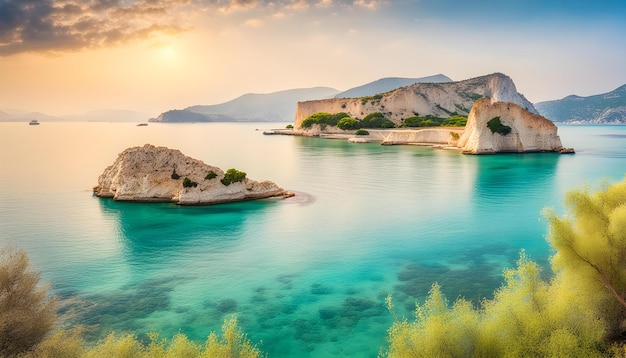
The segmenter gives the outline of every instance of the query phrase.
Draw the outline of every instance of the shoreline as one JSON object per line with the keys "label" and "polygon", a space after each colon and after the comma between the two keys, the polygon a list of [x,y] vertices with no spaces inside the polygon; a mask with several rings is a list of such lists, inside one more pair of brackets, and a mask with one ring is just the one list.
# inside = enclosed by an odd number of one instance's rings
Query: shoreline
{"label": "shoreline", "polygon": [[[429,127],[417,129],[408,128],[378,129],[365,129],[370,133],[367,135],[356,135],[356,130],[347,131],[334,129],[336,130],[327,131],[316,128],[312,130],[274,129],[262,132],[265,135],[285,135],[307,137],[317,137],[323,139],[333,139],[346,140],[351,143],[379,143],[382,145],[404,145],[430,147],[435,149],[454,150],[458,151],[463,154],[476,154],[464,150],[456,145],[458,139],[465,131],[465,127]],[[574,148],[563,147],[558,150],[528,150],[523,152],[511,151],[505,151],[482,153],[479,154],[536,153],[576,154]]]}

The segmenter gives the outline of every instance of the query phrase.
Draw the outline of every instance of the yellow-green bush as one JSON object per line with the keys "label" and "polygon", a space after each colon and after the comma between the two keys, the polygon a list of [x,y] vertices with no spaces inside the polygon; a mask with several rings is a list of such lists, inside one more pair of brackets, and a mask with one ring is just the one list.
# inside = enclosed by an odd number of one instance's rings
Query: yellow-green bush
{"label": "yellow-green bush", "polygon": [[417,305],[415,322],[396,321],[388,332],[389,347],[386,355],[390,357],[501,357],[580,356],[590,357],[600,356],[608,349],[604,339],[605,325],[597,311],[585,298],[578,295],[576,290],[560,281],[558,277],[549,282],[541,280],[541,269],[522,252],[516,269],[504,270],[505,284],[496,291],[492,300],[484,300],[478,309],[465,299],[457,299],[451,307],[442,294],[438,285],[434,284],[424,305]]}
{"label": "yellow-green bush", "polygon": [[75,329],[68,331],[57,331],[42,342],[32,351],[22,355],[23,358],[116,358],[246,358],[254,358],[263,356],[260,351],[238,328],[236,316],[224,321],[220,336],[212,332],[204,344],[198,344],[189,340],[185,334],[178,334],[169,341],[161,338],[155,333],[149,334],[149,344],[144,344],[133,334],[118,334],[112,333],[92,347],[88,347],[81,337],[80,329]]}
{"label": "yellow-green bush", "polygon": [[[505,284],[494,293],[493,299],[482,301],[477,308],[466,300],[458,299],[450,306],[435,283],[425,303],[417,306],[415,321],[397,320],[388,331],[389,345],[384,355],[391,357],[601,357],[609,356],[626,357],[626,349],[622,341],[626,324],[626,181],[614,185],[605,184],[594,194],[588,187],[568,193],[565,200],[569,215],[560,217],[551,210],[543,211],[549,222],[549,241],[556,251],[552,259],[553,277],[548,281],[542,279],[540,267],[522,252],[515,269],[504,270]],[[387,303],[393,314],[393,305],[389,296]]]}
{"label": "yellow-green bush", "polygon": [[11,357],[30,350],[41,341],[52,328],[56,319],[56,299],[48,297],[48,289],[39,285],[39,274],[31,270],[27,254],[23,251],[7,249],[0,251],[0,357]]}

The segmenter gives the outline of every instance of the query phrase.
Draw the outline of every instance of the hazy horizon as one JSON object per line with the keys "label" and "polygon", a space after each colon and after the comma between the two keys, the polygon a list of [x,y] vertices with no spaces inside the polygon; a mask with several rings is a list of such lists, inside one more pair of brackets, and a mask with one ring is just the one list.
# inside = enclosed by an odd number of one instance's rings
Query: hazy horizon
{"label": "hazy horizon", "polygon": [[608,92],[626,83],[625,45],[621,37],[626,31],[626,4],[616,1],[593,3],[586,1],[569,1],[566,6],[556,1],[512,1],[501,4],[479,1],[425,0],[421,1],[329,0],[310,1],[302,0],[269,1],[263,0],[94,0],[87,2],[72,0],[4,0],[0,8],[0,108],[14,108],[59,115],[77,114],[102,109],[121,109],[149,113],[155,116],[164,111],[196,105],[224,103],[246,93],[269,93],[288,89],[324,86],[342,91],[385,77],[421,77],[443,74],[456,81],[498,72],[511,76],[520,92],[532,102],[560,99],[571,94],[586,96]]}

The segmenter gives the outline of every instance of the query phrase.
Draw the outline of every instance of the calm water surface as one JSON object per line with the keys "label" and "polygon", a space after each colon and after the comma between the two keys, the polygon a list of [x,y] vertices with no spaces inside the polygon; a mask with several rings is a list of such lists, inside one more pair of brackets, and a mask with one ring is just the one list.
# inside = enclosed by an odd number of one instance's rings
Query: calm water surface
{"label": "calm water surface", "polygon": [[[626,126],[559,127],[563,145],[576,148],[576,155],[541,154],[473,156],[421,147],[349,143],[345,141],[283,136],[262,136],[262,130],[285,124],[151,124],[146,127],[120,123],[44,123],[36,127],[21,123],[0,123],[0,246],[25,248],[45,281],[51,283],[54,293],[70,300],[71,321],[88,326],[88,337],[95,340],[110,331],[156,332],[168,337],[180,331],[202,342],[212,330],[219,330],[224,318],[236,313],[242,329],[271,357],[374,357],[385,342],[385,334],[393,319],[384,306],[384,298],[391,293],[398,311],[410,318],[415,302],[423,299],[433,282],[439,282],[450,300],[460,296],[475,300],[488,296],[500,285],[502,268],[513,267],[521,249],[545,266],[551,252],[545,240],[546,224],[539,211],[545,207],[554,207],[560,212],[565,191],[608,178],[621,180],[626,172]],[[267,179],[299,194],[293,199],[237,203],[205,207],[181,207],[171,204],[120,203],[92,196],[91,190],[103,170],[126,148],[148,143],[180,149],[183,153],[224,169],[233,168],[246,171],[251,179]]]}

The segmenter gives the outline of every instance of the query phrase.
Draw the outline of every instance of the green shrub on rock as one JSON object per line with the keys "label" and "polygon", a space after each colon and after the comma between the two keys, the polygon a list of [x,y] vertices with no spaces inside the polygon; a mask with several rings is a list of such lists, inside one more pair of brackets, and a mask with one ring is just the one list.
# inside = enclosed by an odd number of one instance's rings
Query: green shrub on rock
{"label": "green shrub on rock", "polygon": [[311,115],[304,120],[301,125],[302,128],[309,128],[315,124],[319,124],[323,128],[329,125],[332,126],[336,126],[342,118],[349,117],[348,113],[340,112],[335,114],[331,114],[326,112],[319,112]]}
{"label": "green shrub on rock", "polygon": [[204,179],[207,180],[209,180],[217,177],[217,174],[212,170],[210,171],[209,171],[207,175],[206,175]]}
{"label": "green shrub on rock", "polygon": [[193,187],[197,187],[198,183],[189,179],[188,177],[185,177],[183,181],[183,187],[188,188]]}
{"label": "green shrub on rock", "polygon": [[246,177],[247,174],[244,172],[236,170],[238,169],[230,168],[232,169],[228,169],[224,175],[224,178],[221,179],[221,183],[226,186],[230,185],[231,183],[243,181]]}
{"label": "green shrub on rock", "polygon": [[358,129],[356,132],[357,137],[358,136],[362,136],[369,135],[369,132],[366,130],[362,129]]}
{"label": "green shrub on rock", "polygon": [[444,121],[440,124],[443,126],[449,126],[464,127],[467,123],[467,117],[459,115],[455,115],[443,120]]}
{"label": "green shrub on rock", "polygon": [[340,119],[337,125],[337,127],[343,130],[354,130],[360,128],[361,124],[360,121],[350,117],[345,117],[341,119]]}
{"label": "green shrub on rock", "polygon": [[362,128],[394,128],[395,124],[384,116],[381,112],[373,112],[364,117],[361,122]]}
{"label": "green shrub on rock", "polygon": [[498,133],[502,135],[506,135],[510,133],[512,128],[503,124],[502,123],[500,117],[494,117],[494,118],[487,122],[487,126],[491,131],[493,133]]}

